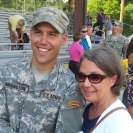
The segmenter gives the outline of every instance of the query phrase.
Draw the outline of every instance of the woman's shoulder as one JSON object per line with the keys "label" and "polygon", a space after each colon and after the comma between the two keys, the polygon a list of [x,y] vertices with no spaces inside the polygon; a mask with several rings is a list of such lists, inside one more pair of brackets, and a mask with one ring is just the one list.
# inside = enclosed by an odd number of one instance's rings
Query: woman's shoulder
{"label": "woman's shoulder", "polygon": [[[128,121],[131,122],[132,121],[131,117],[126,109],[126,108],[123,103],[118,99],[104,112],[104,115],[102,117],[105,116],[108,113],[113,110],[118,108],[118,107],[119,109],[113,112],[107,117],[108,119],[113,119],[115,122],[118,122],[118,123],[123,123],[123,122],[125,123],[126,122]],[[121,108],[119,108],[120,106]],[[112,124],[114,124],[112,123]]]}
{"label": "woman's shoulder", "polygon": [[109,131],[115,133],[126,133],[124,132],[132,133],[133,131],[133,122],[131,117],[126,109],[119,99],[111,105],[106,111],[106,114],[104,111],[104,115],[100,116],[102,117],[98,119],[100,120],[101,119],[108,113],[112,110],[118,107],[122,107],[125,109],[121,109],[114,112],[107,116],[102,122],[99,127],[98,129],[97,127],[97,131],[101,131],[99,130],[104,129],[105,132]]}

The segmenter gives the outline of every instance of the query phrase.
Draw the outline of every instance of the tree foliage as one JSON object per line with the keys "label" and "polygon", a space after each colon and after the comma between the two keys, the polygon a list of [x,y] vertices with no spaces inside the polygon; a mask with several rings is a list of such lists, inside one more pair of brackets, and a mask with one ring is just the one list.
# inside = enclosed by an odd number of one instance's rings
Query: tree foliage
{"label": "tree foliage", "polygon": [[97,12],[99,12],[100,9],[103,9],[105,14],[107,14],[111,16],[111,18],[116,19],[119,17],[120,10],[120,6],[118,0],[88,0],[87,11],[93,12],[91,13],[95,16]]}
{"label": "tree foliage", "polygon": [[[87,9],[87,11],[90,11],[95,19],[96,14],[97,13],[98,13],[100,9],[103,9],[105,14],[110,15],[112,21],[113,20],[118,19],[119,21],[120,15],[120,8],[121,0],[88,0]],[[124,3],[125,1],[124,14],[124,20],[123,18],[124,26],[124,30],[123,34],[127,36],[131,35],[132,33],[133,35],[133,0],[125,0]],[[94,18],[93,20],[96,21]]]}
{"label": "tree foliage", "polygon": [[133,3],[130,3],[125,6],[124,15],[124,28],[127,30],[124,30],[124,33],[127,35],[129,35],[133,34]]}
{"label": "tree foliage", "polygon": [[[49,1],[51,0],[25,0],[25,10],[28,11],[34,11],[34,9],[37,9],[41,7],[49,5],[57,7],[61,9],[64,8],[62,7],[66,5],[65,4],[63,0],[55,0],[52,2]],[[20,10],[22,10],[24,6],[24,0],[0,0],[0,7],[9,8]]]}

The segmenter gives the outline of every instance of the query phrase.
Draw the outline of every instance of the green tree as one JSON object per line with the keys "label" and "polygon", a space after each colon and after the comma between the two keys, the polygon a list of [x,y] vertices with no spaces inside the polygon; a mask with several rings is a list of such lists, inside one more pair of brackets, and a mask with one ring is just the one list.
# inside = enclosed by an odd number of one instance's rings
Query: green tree
{"label": "green tree", "polygon": [[112,19],[118,19],[120,11],[120,6],[118,2],[118,0],[88,0],[87,11],[88,11],[92,12],[93,16],[96,16],[96,12],[97,14],[101,8],[104,10],[104,13],[110,15]]}
{"label": "green tree", "polygon": [[124,29],[124,34],[128,36],[132,34],[133,34],[133,3],[129,3],[125,6],[124,13],[124,28],[125,30]]}
{"label": "green tree", "polygon": [[[65,6],[65,2],[62,0],[54,0],[54,2],[51,2],[48,0],[25,0],[26,4],[25,5],[26,11],[34,11],[34,8],[37,9],[43,6],[49,5],[60,8],[61,9]],[[22,10],[23,6],[22,7],[24,0],[0,0],[0,7],[15,9]],[[35,1],[35,5],[34,6],[34,1]]]}
{"label": "green tree", "polygon": [[[105,14],[110,15],[110,16],[112,20],[117,19],[119,20],[120,16],[120,6],[121,0],[88,0],[87,8],[88,9],[86,10],[91,12],[93,17],[95,18],[97,11],[98,13],[100,8],[102,8],[103,9]],[[123,34],[127,36],[131,35],[132,33],[133,35],[133,23],[132,25],[133,19],[133,1],[131,0],[125,0],[124,16],[124,29]],[[93,19],[94,22],[97,20]]]}

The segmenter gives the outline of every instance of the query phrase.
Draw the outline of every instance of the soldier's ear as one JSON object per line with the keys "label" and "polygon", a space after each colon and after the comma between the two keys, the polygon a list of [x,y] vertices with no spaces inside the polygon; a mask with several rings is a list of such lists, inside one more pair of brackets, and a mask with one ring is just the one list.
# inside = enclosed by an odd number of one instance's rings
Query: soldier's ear
{"label": "soldier's ear", "polygon": [[62,36],[62,46],[63,46],[67,43],[68,37],[66,33],[65,32]]}

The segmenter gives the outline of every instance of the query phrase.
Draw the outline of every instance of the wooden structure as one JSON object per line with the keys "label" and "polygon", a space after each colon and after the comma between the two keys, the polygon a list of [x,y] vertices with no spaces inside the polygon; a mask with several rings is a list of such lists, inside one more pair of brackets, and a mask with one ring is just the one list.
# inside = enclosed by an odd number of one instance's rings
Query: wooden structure
{"label": "wooden structure", "polygon": [[74,7],[74,33],[80,32],[79,31],[81,27],[81,26],[85,24],[86,10],[87,4],[87,0],[69,0],[68,2],[69,6],[67,7]]}
{"label": "wooden structure", "polygon": [[120,21],[123,22],[124,9],[124,0],[121,0],[120,10],[121,8],[120,13]]}

